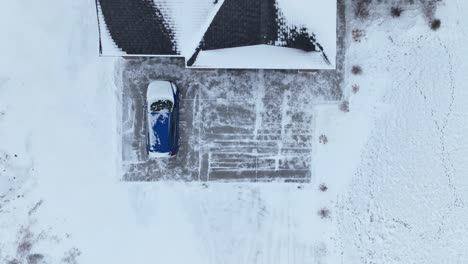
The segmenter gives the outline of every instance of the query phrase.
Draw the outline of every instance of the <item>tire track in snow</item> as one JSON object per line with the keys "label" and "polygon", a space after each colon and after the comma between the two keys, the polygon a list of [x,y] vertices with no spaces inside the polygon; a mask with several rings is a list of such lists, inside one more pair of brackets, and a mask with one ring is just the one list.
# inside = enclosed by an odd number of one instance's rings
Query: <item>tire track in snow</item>
{"label": "tire track in snow", "polygon": [[[437,120],[436,115],[436,109],[430,107],[430,113],[436,127],[436,128],[440,134],[439,139],[441,151],[441,162],[444,169],[444,173],[447,179],[449,188],[452,190],[453,200],[453,204],[449,207],[460,207],[464,206],[464,202],[461,199],[459,195],[456,187],[453,182],[452,175],[455,170],[453,163],[450,158],[450,154],[447,148],[446,141],[447,136],[446,133],[446,128],[450,118],[453,112],[453,107],[455,99],[455,89],[453,73],[453,69],[452,58],[447,46],[443,44],[439,36],[436,36],[437,39],[441,48],[442,48],[448,59],[448,74],[450,82],[449,89],[450,87],[450,99],[447,112],[444,114],[444,118],[441,122]],[[415,81],[415,86],[418,90],[420,94],[423,98],[427,106],[428,97],[419,85],[417,81]],[[413,76],[411,72],[409,72],[409,76]]]}
{"label": "tire track in snow", "polygon": [[447,209],[447,213],[442,214],[442,219],[440,222],[439,228],[437,232],[438,238],[436,239],[440,239],[441,235],[445,232],[446,226],[446,222],[449,217],[456,208],[464,208],[464,202],[459,194],[456,186],[453,182],[452,176],[455,171],[455,168],[453,162],[450,157],[450,153],[447,146],[446,140],[447,136],[446,132],[446,128],[450,118],[453,112],[453,107],[455,99],[455,90],[453,70],[452,57],[446,45],[442,43],[442,41],[438,35],[437,38],[440,45],[443,49],[448,59],[448,72],[450,83],[450,101],[447,112],[441,126],[436,119],[434,121],[440,133],[440,138],[439,136],[442,152],[442,163],[444,168],[445,174],[448,180],[448,183],[452,190],[453,202]]}
{"label": "tire track in snow", "polygon": [[[447,109],[444,111],[441,106],[435,107],[431,107],[434,103],[430,103],[431,98],[424,92],[418,81],[419,77],[413,76],[412,71],[407,72],[410,78],[414,78],[414,86],[420,95],[424,100],[425,105],[428,109],[431,118],[438,133],[437,138],[439,142],[440,154],[440,160],[442,167],[444,176],[446,177],[448,186],[451,191],[452,201],[447,207],[442,209],[443,212],[439,212],[440,218],[436,232],[435,230],[434,239],[438,240],[446,230],[446,222],[451,216],[456,208],[464,207],[464,201],[459,197],[461,197],[453,180],[453,176],[455,172],[455,168],[453,162],[450,157],[450,152],[448,148],[447,138],[449,137],[446,130],[451,117],[453,113],[453,108],[455,100],[455,88],[453,58],[446,44],[443,43],[440,37],[436,35],[433,40],[427,37],[419,36],[416,40],[424,42],[435,42],[441,47],[440,51],[446,55],[444,56],[440,56],[442,59],[442,65],[441,69],[446,69],[447,73],[444,72],[444,78],[447,77],[448,81],[447,86],[437,87],[440,89],[448,88],[450,90],[446,94],[448,95],[447,102]],[[411,225],[398,219],[391,219],[396,223],[410,230],[412,229]],[[437,117],[437,115],[440,111],[443,117]],[[418,46],[418,50],[422,47]],[[446,61],[443,60],[445,56]]]}

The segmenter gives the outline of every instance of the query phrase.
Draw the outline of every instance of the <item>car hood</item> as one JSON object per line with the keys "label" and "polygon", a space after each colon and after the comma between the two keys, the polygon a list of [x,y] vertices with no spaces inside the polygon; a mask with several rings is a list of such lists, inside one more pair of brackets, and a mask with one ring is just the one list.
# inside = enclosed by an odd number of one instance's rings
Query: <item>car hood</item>
{"label": "car hood", "polygon": [[173,102],[174,102],[174,94],[171,85],[171,83],[167,81],[153,81],[149,86],[147,92],[147,99],[148,103],[151,103],[160,100],[169,100]]}
{"label": "car hood", "polygon": [[149,135],[149,152],[170,153],[171,137],[171,133],[170,133],[172,113],[168,111],[162,112],[152,112],[148,113]]}

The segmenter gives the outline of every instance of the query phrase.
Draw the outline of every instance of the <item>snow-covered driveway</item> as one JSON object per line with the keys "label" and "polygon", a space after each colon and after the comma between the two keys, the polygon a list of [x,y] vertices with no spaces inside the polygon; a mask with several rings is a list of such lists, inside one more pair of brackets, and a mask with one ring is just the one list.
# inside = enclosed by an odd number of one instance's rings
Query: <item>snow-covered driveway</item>
{"label": "snow-covered driveway", "polygon": [[[156,58],[123,62],[122,82],[123,96],[123,151],[124,179],[130,180],[184,179],[189,180],[237,180],[244,179],[253,180],[292,179],[309,180],[313,140],[313,108],[317,103],[338,100],[341,95],[338,76],[334,71],[309,72],[262,70],[228,70],[206,71],[185,69],[183,60],[176,58]],[[143,107],[147,87],[150,81],[158,79],[172,80],[177,83],[182,93],[182,99],[180,116],[181,136],[181,148],[176,159],[148,162],[145,149],[146,131]]]}

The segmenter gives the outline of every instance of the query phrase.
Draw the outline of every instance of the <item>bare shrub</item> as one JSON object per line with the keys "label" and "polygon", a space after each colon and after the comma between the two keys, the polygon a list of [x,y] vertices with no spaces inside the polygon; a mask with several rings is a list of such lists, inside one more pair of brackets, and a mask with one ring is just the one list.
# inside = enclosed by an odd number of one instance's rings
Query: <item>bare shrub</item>
{"label": "bare shrub", "polygon": [[353,85],[352,86],[352,91],[355,95],[360,89],[360,86],[356,84],[355,84]]}
{"label": "bare shrub", "polygon": [[404,11],[399,7],[397,6],[395,7],[391,7],[391,16],[395,18],[398,17],[400,17],[402,12]]}
{"label": "bare shrub", "polygon": [[367,18],[369,15],[369,9],[370,1],[368,0],[357,0],[357,2],[355,2],[354,11],[356,17],[363,18]]}
{"label": "bare shrub", "polygon": [[431,29],[434,30],[434,31],[439,29],[441,25],[441,20],[439,19],[434,19],[431,23]]}
{"label": "bare shrub", "polygon": [[318,214],[322,219],[329,218],[330,218],[330,215],[331,213],[329,209],[325,207],[321,208],[318,212]]}
{"label": "bare shrub", "polygon": [[17,254],[23,256],[28,255],[30,252],[33,246],[33,234],[30,230],[30,226],[22,226],[19,231],[19,235],[21,239],[17,247]]}
{"label": "bare shrub", "polygon": [[442,1],[440,0],[420,0],[420,2],[421,2],[424,14],[429,21],[432,21],[434,18],[435,13],[437,8],[437,4]]}
{"label": "bare shrub", "polygon": [[41,254],[32,254],[28,255],[27,259],[27,263],[30,264],[36,264],[40,263],[40,261],[45,257]]}
{"label": "bare shrub", "polygon": [[[325,243],[321,242],[317,244],[316,245],[314,248],[314,253],[317,259],[323,259],[327,257],[328,256],[328,252],[327,245]],[[316,263],[324,263],[320,261]]]}
{"label": "bare shrub", "polygon": [[21,262],[17,259],[14,259],[7,261],[7,264],[20,264]]}
{"label": "bare shrub", "polygon": [[340,104],[339,109],[342,111],[346,113],[350,111],[349,107],[349,103],[348,101],[344,101]]}
{"label": "bare shrub", "polygon": [[353,30],[352,31],[352,37],[355,42],[361,42],[362,38],[366,35],[364,30],[359,29],[355,29]]}
{"label": "bare shrub", "polygon": [[24,255],[28,253],[29,253],[32,248],[32,244],[31,242],[26,240],[27,241],[22,241],[17,247],[17,253],[20,255]]}
{"label": "bare shrub", "polygon": [[73,248],[69,250],[62,259],[62,262],[69,264],[77,264],[77,258],[81,255],[81,251],[80,250],[76,248]]}
{"label": "bare shrub", "polygon": [[351,72],[355,75],[359,75],[363,73],[361,72],[363,72],[361,67],[359,65],[356,65],[352,66]]}
{"label": "bare shrub", "polygon": [[327,144],[328,142],[328,137],[327,139],[326,135],[323,135],[323,134],[319,136],[319,142],[323,144]]}
{"label": "bare shrub", "polygon": [[319,185],[319,190],[323,192],[325,192],[329,189],[328,188],[325,183],[323,183]]}

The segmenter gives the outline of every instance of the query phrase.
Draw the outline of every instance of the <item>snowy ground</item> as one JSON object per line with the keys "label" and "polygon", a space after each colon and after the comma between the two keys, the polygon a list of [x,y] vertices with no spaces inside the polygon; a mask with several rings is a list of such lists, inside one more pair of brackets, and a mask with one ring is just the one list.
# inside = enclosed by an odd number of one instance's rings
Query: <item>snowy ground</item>
{"label": "snowy ground", "polygon": [[[0,263],[265,263],[468,263],[466,232],[468,175],[468,88],[468,54],[464,48],[468,40],[468,1],[442,1],[434,15],[443,21],[439,31],[432,31],[420,5],[402,4],[404,11],[398,19],[389,15],[390,4],[376,2],[370,6],[369,15],[366,19],[355,18],[353,7],[358,1],[347,1],[346,68],[344,94],[349,101],[350,113],[341,112],[336,105],[324,105],[313,109],[316,120],[315,135],[325,135],[329,141],[313,149],[312,178],[309,184],[259,183],[187,183],[168,181],[133,183],[119,181],[121,144],[118,109],[121,104],[116,74],[120,72],[113,59],[98,58],[94,1],[71,2],[52,0],[46,3],[31,1],[0,1],[0,30],[6,38],[0,45],[5,52],[0,63]],[[349,71],[353,65],[361,65],[363,74],[353,76]],[[324,193],[317,188],[322,182],[329,188]],[[353,39],[352,30],[359,30],[361,37]],[[359,91],[353,92],[353,85],[359,85]]]}
{"label": "snowy ground", "polygon": [[434,16],[443,22],[439,31],[432,31],[429,27],[430,11],[422,15],[418,6],[406,5],[400,18],[389,18],[389,5],[378,5],[370,14],[369,21],[363,22],[356,20],[350,22],[351,29],[362,29],[365,34],[361,41],[354,41],[349,50],[348,65],[359,64],[364,69],[361,76],[348,76],[348,90],[355,84],[360,85],[360,91],[354,95],[349,91],[351,113],[357,126],[347,132],[367,135],[366,140],[359,142],[361,152],[349,153],[354,158],[359,154],[359,161],[354,169],[347,172],[352,178],[349,186],[337,202],[336,209],[337,228],[342,238],[339,243],[342,253],[342,259],[349,263],[468,263],[466,228],[465,222],[468,217],[468,181],[466,177],[468,170],[468,92],[467,88],[468,78],[468,53],[465,47],[468,39],[468,21],[465,15],[468,11],[468,1],[443,1]]}
{"label": "snowy ground", "polygon": [[[309,72],[262,70],[228,70],[204,71],[185,69],[182,59],[172,58],[157,59],[133,60],[124,63],[122,86],[123,120],[123,163],[125,180],[146,180],[173,179],[196,180],[255,180],[268,181],[280,179],[308,181],[310,177],[314,136],[313,109],[317,104],[336,100],[341,97],[339,81],[334,71]],[[178,85],[182,98],[180,112],[181,149],[175,159],[161,161],[149,160],[146,153],[146,127],[143,107],[149,82],[156,79],[172,80]]]}

